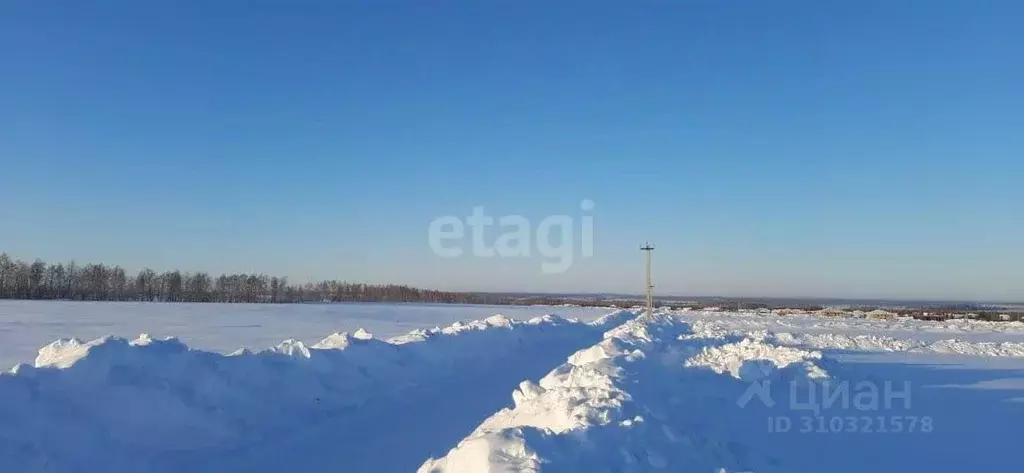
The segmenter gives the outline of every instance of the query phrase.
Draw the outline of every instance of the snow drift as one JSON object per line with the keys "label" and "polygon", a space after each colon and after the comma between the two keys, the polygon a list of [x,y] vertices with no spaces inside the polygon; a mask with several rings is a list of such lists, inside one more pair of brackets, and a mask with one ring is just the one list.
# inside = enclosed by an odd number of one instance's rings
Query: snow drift
{"label": "snow drift", "polygon": [[[932,338],[943,335],[948,331],[955,334],[977,334],[982,327],[994,330],[988,334],[1015,333],[1019,331],[1014,323],[1004,323],[980,321],[963,321],[927,322],[918,325],[916,331],[900,332],[890,327],[887,332],[898,332],[903,338],[875,333],[862,334],[833,331],[843,328],[850,329],[849,323],[844,325],[828,319],[811,319],[809,323],[803,326],[792,324],[779,324],[791,329],[809,330],[804,332],[772,331],[763,329],[751,330],[760,321],[735,317],[731,318],[697,320],[693,322],[694,329],[710,336],[727,337],[749,337],[780,345],[818,349],[897,352],[994,357],[1024,357],[1024,342],[971,340],[955,338],[919,339],[924,334],[930,334]],[[919,323],[924,321],[900,321],[892,321],[893,326],[902,327],[911,322]],[[857,320],[858,323],[879,323],[873,320]],[[857,330],[864,330],[859,326],[855,326]]]}
{"label": "snow drift", "polygon": [[[1024,357],[1019,357],[1022,333],[1014,326],[918,324],[916,333],[903,330],[910,322],[751,317],[733,313],[663,312],[649,318],[619,311],[591,324],[549,316],[519,322],[500,316],[381,340],[364,331],[334,334],[313,345],[289,340],[271,349],[227,355],[195,350],[174,339],[59,340],[40,350],[35,363],[0,375],[0,472],[162,472],[289,471],[426,472],[733,471],[796,472],[1014,471],[1017,422],[1024,414]],[[858,396],[875,388],[876,402],[858,402]],[[889,406],[887,390],[891,384],[901,395]],[[975,447],[978,438],[991,448],[980,454]]]}
{"label": "snow drift", "polygon": [[548,315],[523,322],[496,315],[485,320],[414,332],[384,342],[361,330],[353,334],[337,333],[310,347],[293,339],[261,352],[240,351],[230,355],[194,350],[174,338],[156,340],[144,334],[134,341],[109,337],[85,343],[74,339],[61,339],[41,349],[34,366],[20,365],[0,377],[0,471],[174,471],[287,432],[301,431],[309,421],[351,411],[369,400],[431,386],[449,374],[474,367],[491,367],[498,360],[522,357],[537,347],[568,341],[575,343],[588,333],[596,335],[634,316],[623,310],[589,324]]}
{"label": "snow drift", "polygon": [[787,378],[818,379],[828,378],[828,374],[822,366],[822,354],[818,352],[770,344],[756,338],[746,338],[741,341],[720,346],[706,347],[697,355],[687,360],[684,365],[691,368],[705,367],[719,374],[728,374],[733,377],[748,382],[757,381],[773,375],[781,371],[789,372]]}
{"label": "snow drift", "polygon": [[[732,320],[733,314],[718,315],[719,319],[692,318],[683,313],[661,313],[652,318],[640,317],[610,331],[602,342],[581,350],[536,383],[526,381],[513,393],[514,405],[491,416],[447,454],[424,462],[419,473],[575,472],[586,471],[650,472],[665,471],[745,472],[880,471],[1005,471],[1018,463],[1013,455],[980,453],[967,447],[978,437],[999,444],[998,452],[1012,451],[1014,421],[1024,414],[1024,397],[1013,343],[901,340],[883,336],[818,333],[774,333],[764,328],[789,322]],[[851,396],[838,395],[846,388]]]}
{"label": "snow drift", "polygon": [[873,351],[886,351],[996,357],[1024,357],[1024,343],[1016,342],[999,342],[971,341],[955,339],[945,339],[934,341],[906,340],[887,336],[836,334],[829,333],[819,334],[794,334],[786,332],[768,334],[775,342],[787,345],[806,346],[822,349],[839,349]]}
{"label": "snow drift", "polygon": [[[690,333],[690,325],[669,314],[657,314],[652,318],[641,317],[609,332],[601,343],[576,353],[538,383],[524,382],[513,395],[515,404],[484,421],[480,427],[442,458],[429,460],[418,470],[422,473],[489,472],[674,471],[743,471],[750,467],[770,465],[768,457],[731,441],[722,433],[695,423],[700,416],[687,409],[688,383],[707,375],[722,378],[738,360],[764,359],[777,366],[812,366],[821,355],[787,348],[757,350],[751,341],[729,344],[729,340]],[[812,376],[828,376],[822,369],[813,369]],[[736,385],[741,381],[729,377],[724,381]]]}

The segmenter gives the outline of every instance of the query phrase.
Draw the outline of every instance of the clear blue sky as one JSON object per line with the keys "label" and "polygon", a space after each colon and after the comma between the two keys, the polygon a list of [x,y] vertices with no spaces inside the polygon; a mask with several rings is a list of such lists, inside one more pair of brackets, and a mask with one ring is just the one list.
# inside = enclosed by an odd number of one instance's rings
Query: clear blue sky
{"label": "clear blue sky", "polygon": [[[784,295],[1024,300],[1024,3],[1017,1],[878,0],[842,2],[800,1],[441,1],[277,2],[269,1],[12,1],[0,4],[0,249],[18,257],[105,262],[129,268],[264,272],[287,275],[294,281],[333,278],[457,289],[642,292],[642,241],[656,242],[654,279],[661,293],[713,295]],[[580,217],[583,199],[594,200],[594,254],[560,275],[541,274],[538,258],[441,258],[431,252],[426,231],[432,218],[468,214],[479,204],[491,215],[521,214],[535,222],[552,213]]]}

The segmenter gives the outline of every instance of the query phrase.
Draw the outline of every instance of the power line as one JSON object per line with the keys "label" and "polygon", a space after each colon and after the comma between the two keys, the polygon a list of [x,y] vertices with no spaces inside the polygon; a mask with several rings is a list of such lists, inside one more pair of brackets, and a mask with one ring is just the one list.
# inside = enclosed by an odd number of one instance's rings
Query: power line
{"label": "power line", "polygon": [[651,255],[655,247],[648,242],[643,246],[640,249],[646,253],[646,292],[647,314],[648,319],[652,317],[653,309],[653,286],[651,278]]}

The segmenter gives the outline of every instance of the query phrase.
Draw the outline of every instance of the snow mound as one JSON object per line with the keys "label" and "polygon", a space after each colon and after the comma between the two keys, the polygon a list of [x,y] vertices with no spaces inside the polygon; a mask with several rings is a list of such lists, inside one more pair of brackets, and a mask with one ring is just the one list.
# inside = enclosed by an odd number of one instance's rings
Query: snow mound
{"label": "snow mound", "polygon": [[828,372],[821,366],[822,358],[821,352],[805,350],[771,344],[760,339],[746,338],[739,342],[712,347],[705,347],[702,352],[686,361],[685,366],[690,368],[699,367],[707,368],[719,374],[727,374],[741,380],[750,382],[777,375],[782,371],[791,376],[809,380],[829,378]]}
{"label": "snow mound", "polygon": [[669,471],[743,471],[757,455],[746,455],[743,447],[704,432],[682,429],[685,410],[673,406],[673,393],[686,390],[681,382],[682,365],[664,363],[662,353],[688,342],[689,325],[670,315],[658,314],[652,318],[640,317],[608,332],[603,341],[592,347],[579,351],[537,383],[526,381],[513,393],[514,405],[491,416],[444,457],[427,461],[419,468],[421,473],[482,472]]}
{"label": "snow mound", "polygon": [[954,339],[945,339],[931,342],[927,341],[900,339],[888,336],[870,335],[852,335],[836,333],[814,333],[796,334],[781,332],[768,334],[767,338],[782,345],[801,346],[824,349],[901,352],[996,357],[1024,357],[1024,343],[1016,342],[1001,342],[969,341]]}
{"label": "snow mound", "polygon": [[780,332],[766,335],[771,340],[778,344],[806,346],[821,349],[832,349],[874,351],[905,351],[920,345],[918,341],[902,340],[887,336],[871,335],[851,335],[839,333],[804,334],[795,334],[784,332]]}
{"label": "snow mound", "polygon": [[469,368],[487,367],[500,359],[510,359],[550,342],[579,339],[582,333],[607,331],[607,323],[632,316],[624,311],[593,325],[549,315],[524,322],[497,315],[484,320],[413,333],[387,341],[377,339],[365,331],[332,334],[313,346],[292,339],[260,352],[241,350],[230,355],[191,349],[175,338],[156,340],[144,334],[135,340],[107,337],[88,342],[72,339],[61,339],[41,348],[33,366],[23,364],[0,376],[0,471],[179,471],[168,459],[181,457],[182,451],[194,456],[213,455],[259,441],[277,431],[302,430],[304,424],[330,414],[357,408],[369,399],[395,395],[450,373]]}
{"label": "snow mound", "polygon": [[915,351],[945,354],[997,357],[1024,357],[1024,343],[1016,342],[986,342],[964,341],[953,339],[946,339],[927,344],[914,350]]}
{"label": "snow mound", "polygon": [[[994,340],[990,341],[966,340],[956,338],[936,339],[936,335],[947,334],[975,337],[989,337],[1012,336],[1020,331],[1019,323],[966,320],[953,320],[941,322],[914,320],[875,320],[849,319],[843,320],[793,316],[771,319],[736,314],[728,317],[720,315],[716,318],[699,318],[691,321],[695,336],[709,338],[746,337],[764,339],[767,343],[820,350],[845,350],[998,357],[1024,357],[1024,343],[1017,341]],[[877,331],[873,333],[843,333],[843,329],[855,332],[869,330]],[[785,329],[776,331],[776,326]],[[893,335],[883,335],[886,331]]]}

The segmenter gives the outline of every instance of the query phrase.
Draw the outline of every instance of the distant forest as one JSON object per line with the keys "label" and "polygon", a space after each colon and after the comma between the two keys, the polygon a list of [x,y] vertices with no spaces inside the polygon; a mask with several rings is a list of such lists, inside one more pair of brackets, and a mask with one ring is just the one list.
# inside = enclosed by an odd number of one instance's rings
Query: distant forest
{"label": "distant forest", "polygon": [[204,272],[184,272],[177,270],[158,273],[150,269],[144,269],[131,276],[121,267],[93,263],[80,265],[75,262],[49,264],[38,259],[32,262],[14,260],[3,252],[0,256],[0,299],[72,300],[83,301],[219,302],[242,303],[340,302],[345,301],[461,303],[496,304],[522,303],[504,296],[488,294],[451,292],[419,289],[401,285],[378,285],[333,281],[302,284],[289,284],[287,278],[260,274],[225,274],[214,276]]}
{"label": "distant forest", "polygon": [[[456,292],[422,289],[401,285],[379,285],[338,281],[329,281],[301,284],[289,284],[287,278],[260,274],[223,274],[215,277],[205,272],[183,272],[178,270],[159,273],[147,268],[131,276],[121,267],[102,264],[79,264],[75,262],[49,264],[38,259],[31,262],[13,259],[5,253],[0,253],[0,299],[70,300],[81,301],[206,302],[237,303],[392,302],[445,303],[507,305],[571,305],[628,308],[639,306],[644,302],[637,296],[589,296]],[[1010,320],[1024,320],[1024,310],[969,304],[941,304],[891,309],[897,313],[921,319],[948,319],[959,313],[984,320],[1008,320],[998,314],[1007,314]],[[793,308],[815,311],[825,307],[816,302],[793,300],[752,300],[713,298],[698,300],[674,300],[670,298],[656,302],[659,307],[704,309],[713,307],[734,310]],[[862,310],[866,311],[886,307],[879,304],[858,305],[846,304],[842,311]]]}

